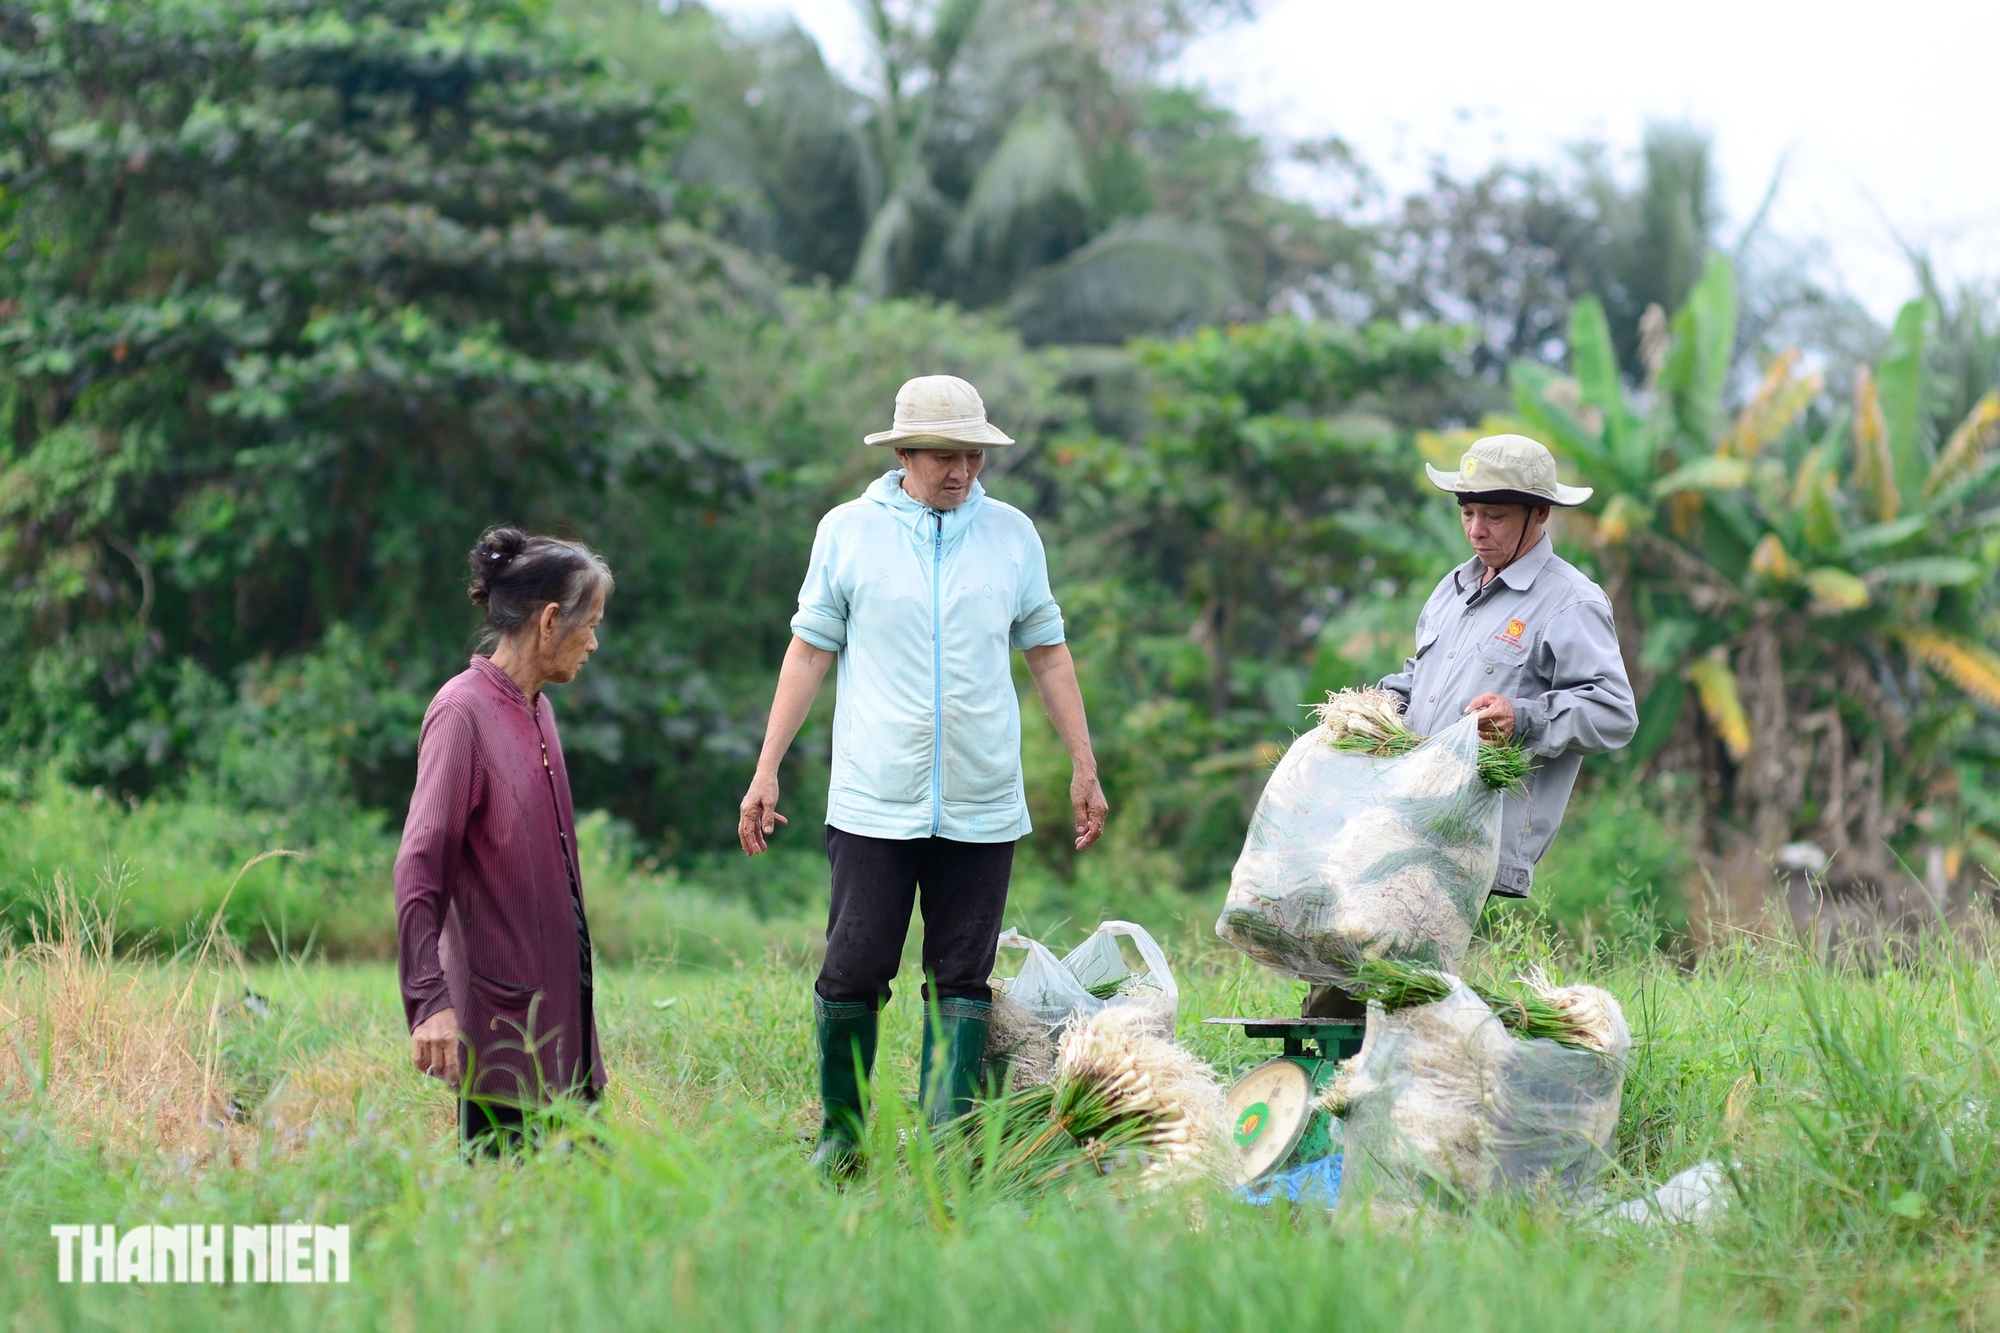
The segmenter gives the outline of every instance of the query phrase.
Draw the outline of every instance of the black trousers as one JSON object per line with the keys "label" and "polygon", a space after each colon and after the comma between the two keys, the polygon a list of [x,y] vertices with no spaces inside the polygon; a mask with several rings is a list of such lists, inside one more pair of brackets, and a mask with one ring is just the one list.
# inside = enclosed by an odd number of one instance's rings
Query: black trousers
{"label": "black trousers", "polygon": [[528,1134],[523,1110],[516,1106],[460,1097],[461,1141],[468,1155],[496,1158],[505,1154],[518,1153],[536,1145]]}
{"label": "black trousers", "polygon": [[880,1005],[889,999],[908,932],[913,904],[920,900],[924,926],[922,961],[927,979],[924,997],[952,998],[991,1001],[990,978],[1004,914],[1014,849],[1014,843],[967,843],[938,838],[895,840],[858,835],[828,826],[826,846],[833,876],[825,958],[815,991],[827,1002]]}
{"label": "black trousers", "polygon": [[[462,1151],[469,1157],[497,1158],[539,1149],[551,1124],[548,1112],[538,1111],[532,1117],[519,1106],[460,1096],[460,1122]],[[595,1108],[599,1094],[587,1084],[578,1091],[586,1112]]]}

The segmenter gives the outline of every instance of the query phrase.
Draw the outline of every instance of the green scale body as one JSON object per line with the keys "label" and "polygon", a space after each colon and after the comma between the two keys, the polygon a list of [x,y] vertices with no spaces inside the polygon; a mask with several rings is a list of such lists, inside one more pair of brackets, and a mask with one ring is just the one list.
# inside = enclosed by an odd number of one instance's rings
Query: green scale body
{"label": "green scale body", "polygon": [[1206,1023],[1240,1028],[1248,1038],[1282,1041],[1282,1054],[1246,1074],[1229,1093],[1231,1129],[1240,1164],[1239,1180],[1245,1184],[1277,1171],[1316,1161],[1340,1149],[1333,1115],[1315,1104],[1321,1091],[1335,1076],[1337,1066],[1360,1050],[1366,1028],[1359,1022],[1310,1018],[1210,1018]]}

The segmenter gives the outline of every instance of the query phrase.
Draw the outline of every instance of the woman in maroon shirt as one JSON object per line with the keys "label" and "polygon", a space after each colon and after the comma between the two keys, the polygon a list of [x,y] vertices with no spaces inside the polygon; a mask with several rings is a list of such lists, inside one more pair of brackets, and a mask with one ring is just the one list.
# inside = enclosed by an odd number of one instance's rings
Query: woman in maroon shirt
{"label": "woman in maroon shirt", "polygon": [[571,682],[598,644],[594,633],[614,581],[602,558],[580,544],[499,528],[487,533],[471,553],[471,599],[485,610],[485,654],[442,687],[427,710],[420,732],[417,779],[395,869],[401,989],[417,1067],[460,1088],[463,1139],[496,1153],[502,1141],[521,1142],[524,1113],[566,1096],[593,1102],[605,1080],[594,1021],[591,949],[578,872],[571,795],[547,684]]}

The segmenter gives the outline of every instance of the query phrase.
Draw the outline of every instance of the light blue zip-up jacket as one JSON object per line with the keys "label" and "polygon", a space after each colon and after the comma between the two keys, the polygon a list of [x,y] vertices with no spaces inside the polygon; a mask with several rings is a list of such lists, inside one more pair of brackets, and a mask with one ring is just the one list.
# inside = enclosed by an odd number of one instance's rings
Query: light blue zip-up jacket
{"label": "light blue zip-up jacket", "polygon": [[1044,549],[1030,518],[974,485],[967,499],[953,511],[935,511],[907,495],[899,468],[876,480],[862,496],[830,511],[820,523],[791,629],[799,639],[839,656],[827,823],[850,833],[891,839],[942,838],[977,843],[1012,841],[1031,831],[1021,772],[1019,711],[1011,669],[1011,651],[1063,643],[1063,617],[1049,587]]}

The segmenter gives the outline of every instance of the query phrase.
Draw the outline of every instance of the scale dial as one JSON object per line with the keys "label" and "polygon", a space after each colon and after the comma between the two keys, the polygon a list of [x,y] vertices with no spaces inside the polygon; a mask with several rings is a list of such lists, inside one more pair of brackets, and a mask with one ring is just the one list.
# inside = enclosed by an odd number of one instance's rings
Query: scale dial
{"label": "scale dial", "polygon": [[1233,1143],[1238,1157],[1237,1183],[1248,1183],[1268,1173],[1288,1156],[1301,1137],[1312,1112],[1312,1082],[1305,1069],[1291,1060],[1281,1057],[1254,1068],[1233,1086],[1227,1097]]}

